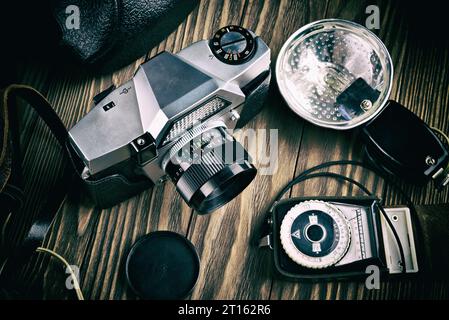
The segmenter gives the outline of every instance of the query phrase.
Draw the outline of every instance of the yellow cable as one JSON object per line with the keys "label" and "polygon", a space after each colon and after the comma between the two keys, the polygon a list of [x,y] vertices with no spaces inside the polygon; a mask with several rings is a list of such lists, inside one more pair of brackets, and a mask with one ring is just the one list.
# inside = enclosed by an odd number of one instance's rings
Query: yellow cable
{"label": "yellow cable", "polygon": [[1,244],[2,246],[6,246],[6,230],[10,220],[12,216],[12,212],[10,212],[6,218],[2,228],[1,235]]}
{"label": "yellow cable", "polygon": [[74,286],[77,296],[78,300],[84,300],[84,297],[80,288],[80,286],[77,278],[73,270],[67,261],[61,256],[55,252],[49,249],[41,247],[37,247],[36,252],[38,252],[47,253],[56,258],[65,265],[71,276],[73,280]]}
{"label": "yellow cable", "polygon": [[8,258],[6,258],[3,262],[2,266],[0,268],[0,276],[2,274],[4,267],[5,267],[8,260]]}

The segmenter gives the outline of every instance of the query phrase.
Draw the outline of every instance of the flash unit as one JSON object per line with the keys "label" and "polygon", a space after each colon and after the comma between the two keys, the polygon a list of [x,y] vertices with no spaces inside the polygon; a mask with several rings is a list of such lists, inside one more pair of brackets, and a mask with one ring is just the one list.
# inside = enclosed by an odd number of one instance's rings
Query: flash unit
{"label": "flash unit", "polygon": [[[368,159],[383,170],[414,183],[424,183],[432,179],[436,181],[437,188],[441,188],[449,184],[449,138],[440,130],[431,128],[415,115],[397,102],[387,100],[391,92],[393,75],[393,65],[389,52],[381,40],[373,33],[364,27],[353,22],[337,19],[329,19],[313,22],[303,27],[294,33],[282,47],[276,65],[276,76],[279,89],[289,107],[297,114],[306,120],[318,126],[340,130],[346,130],[363,126],[362,135],[365,142]],[[445,137],[446,144],[438,136]]]}

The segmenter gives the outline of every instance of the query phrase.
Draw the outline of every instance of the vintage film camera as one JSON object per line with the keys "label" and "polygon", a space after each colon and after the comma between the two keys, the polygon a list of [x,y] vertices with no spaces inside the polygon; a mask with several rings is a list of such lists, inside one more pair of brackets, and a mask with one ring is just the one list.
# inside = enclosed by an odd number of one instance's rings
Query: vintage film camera
{"label": "vintage film camera", "polygon": [[260,111],[270,82],[270,48],[252,32],[238,26],[228,26],[219,30],[211,39],[197,42],[175,54],[163,52],[141,65],[132,79],[117,88],[111,87],[94,98],[95,107],[69,131],[69,149],[74,162],[89,192],[98,206],[107,207],[114,205],[159,182],[171,178],[184,200],[199,213],[208,213],[227,203],[240,193],[254,178],[256,171],[243,147],[229,134],[226,130],[242,127]]}
{"label": "vintage film camera", "polygon": [[269,220],[269,235],[262,239],[262,243],[270,246],[273,250],[275,267],[280,274],[287,277],[302,280],[320,280],[352,278],[366,276],[366,268],[371,265],[377,266],[381,274],[397,274],[403,272],[401,263],[399,248],[391,228],[393,226],[400,240],[405,259],[406,273],[418,273],[418,263],[410,211],[407,207],[385,208],[386,213],[391,223],[390,227],[380,212],[377,199],[373,197],[321,197],[319,198],[299,198],[282,200],[275,205]]}

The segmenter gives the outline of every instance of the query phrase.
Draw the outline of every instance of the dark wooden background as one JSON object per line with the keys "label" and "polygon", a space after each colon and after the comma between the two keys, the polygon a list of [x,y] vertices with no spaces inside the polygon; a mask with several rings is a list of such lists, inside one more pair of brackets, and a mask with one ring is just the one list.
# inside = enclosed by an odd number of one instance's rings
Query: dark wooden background
{"label": "dark wooden background", "polygon": [[[449,285],[437,281],[417,280],[382,282],[380,290],[366,290],[363,282],[331,282],[319,284],[294,283],[276,279],[273,275],[269,253],[258,249],[252,243],[272,199],[282,186],[303,170],[326,161],[348,158],[358,159],[362,157],[361,146],[354,133],[327,130],[310,125],[291,112],[281,98],[273,81],[269,97],[263,112],[247,125],[252,128],[274,128],[279,130],[279,170],[272,176],[258,175],[255,180],[239,197],[212,215],[198,216],[182,201],[170,182],[153,188],[119,205],[107,210],[96,209],[82,193],[74,191],[68,195],[44,244],[68,259],[70,263],[80,267],[81,286],[86,299],[135,299],[134,295],[128,290],[124,273],[124,263],[129,247],[141,236],[154,230],[171,230],[187,236],[196,247],[201,258],[201,273],[191,299],[356,299],[449,298]],[[58,67],[30,62],[20,65],[20,82],[34,86],[47,96],[69,129],[91,108],[91,97],[114,83],[119,84],[131,77],[139,64],[163,50],[176,52],[198,40],[209,38],[218,28],[230,24],[238,24],[251,29],[263,38],[271,48],[273,63],[283,43],[294,31],[309,22],[327,17],[344,18],[364,24],[367,17],[365,10],[368,5],[376,4],[380,7],[381,27],[376,32],[386,44],[391,53],[395,67],[395,73],[392,97],[412,110],[429,124],[449,132],[449,51],[443,43],[445,38],[423,37],[414,28],[418,22],[415,15],[407,12],[407,5],[394,1],[310,1],[204,0],[167,39],[138,61],[112,74],[95,77],[81,72],[62,72]],[[60,152],[46,129],[31,112],[23,112],[21,119],[27,201],[21,213],[13,217],[7,238],[18,243],[44,198],[48,196],[61,171]],[[50,299],[75,299],[74,292],[65,288],[66,275],[60,264],[47,256],[37,254],[23,273],[23,277],[31,287],[42,287],[44,297]],[[290,195],[339,195],[358,194],[352,188],[329,180],[315,180],[294,188]],[[345,173],[362,181],[385,198],[389,204],[400,204],[400,198],[378,178],[359,169],[349,168],[336,170]],[[449,203],[449,188],[439,194],[430,187],[422,189],[406,185],[416,204]]]}

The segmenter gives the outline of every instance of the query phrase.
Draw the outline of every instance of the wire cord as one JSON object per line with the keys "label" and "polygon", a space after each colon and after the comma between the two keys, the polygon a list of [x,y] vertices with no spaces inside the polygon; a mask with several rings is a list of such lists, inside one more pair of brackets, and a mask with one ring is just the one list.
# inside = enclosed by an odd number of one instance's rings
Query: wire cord
{"label": "wire cord", "polygon": [[435,127],[431,127],[431,129],[439,134],[444,138],[447,145],[449,146],[449,136],[440,129]]}
{"label": "wire cord", "polygon": [[48,254],[52,256],[58,260],[65,265],[66,268],[69,272],[72,278],[74,286],[78,300],[84,300],[84,297],[82,292],[76,275],[73,269],[64,257],[63,257],[54,251],[51,250],[46,248],[40,247],[36,248],[36,252],[39,252]]}

